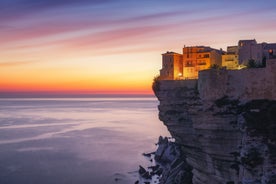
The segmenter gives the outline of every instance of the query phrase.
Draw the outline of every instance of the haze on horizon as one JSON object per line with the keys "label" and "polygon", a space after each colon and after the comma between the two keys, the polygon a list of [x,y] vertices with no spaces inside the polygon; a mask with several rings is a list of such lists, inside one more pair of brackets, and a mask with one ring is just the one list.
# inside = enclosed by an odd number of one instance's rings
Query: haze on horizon
{"label": "haze on horizon", "polygon": [[242,1],[235,0],[229,1],[224,0],[188,1],[182,0],[164,1],[157,0],[149,1],[143,0],[139,1],[129,0],[47,0],[1,0],[0,5],[0,92],[4,93],[11,92],[43,92],[76,93],[135,94],[152,94],[151,85],[153,77],[158,74],[161,64],[161,54],[169,50],[180,52],[183,45],[203,45],[225,49],[229,45],[236,45],[239,39],[255,39],[259,42],[276,42],[276,1],[271,0],[265,1],[246,0]]}

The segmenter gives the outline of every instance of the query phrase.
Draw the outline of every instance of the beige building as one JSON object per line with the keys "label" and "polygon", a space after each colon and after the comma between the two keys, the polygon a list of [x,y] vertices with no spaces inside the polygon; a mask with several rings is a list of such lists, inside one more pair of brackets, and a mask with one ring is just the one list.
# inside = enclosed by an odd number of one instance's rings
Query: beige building
{"label": "beige building", "polygon": [[209,69],[213,65],[221,66],[231,70],[240,69],[248,65],[249,60],[254,60],[256,64],[256,67],[265,67],[267,59],[276,59],[276,43],[269,44],[267,43],[262,43],[258,44],[255,39],[251,40],[240,40],[237,46],[227,46],[227,52],[209,47],[203,46],[196,46],[186,47],[184,46],[182,55],[174,52],[167,52],[162,55],[162,68],[160,71],[160,80],[169,80],[192,79],[198,79],[198,71]]}
{"label": "beige building", "polygon": [[221,53],[222,51],[214,49],[209,47],[201,46],[196,46],[192,47],[184,47],[183,50],[183,54],[179,54],[174,52],[167,52],[163,54],[162,55],[162,68],[160,71],[160,79],[165,80],[169,80],[190,79],[194,79],[198,78],[198,71],[210,68],[212,65],[217,64],[215,65],[221,66]]}
{"label": "beige building", "polygon": [[239,64],[238,51],[238,46],[228,46],[227,48],[227,52],[223,54],[222,55],[222,67],[226,67],[226,68],[231,70],[236,69],[238,69]]}
{"label": "beige building", "polygon": [[216,65],[221,66],[221,55],[222,51],[214,49],[210,47],[200,46],[195,46],[193,47],[184,47],[183,50],[183,75],[184,79],[194,79],[198,78],[198,73],[200,70],[204,70],[209,68],[213,65]]}
{"label": "beige building", "polygon": [[160,71],[160,78],[163,80],[173,80],[182,79],[183,71],[183,66],[182,55],[174,52],[167,52],[163,54],[162,55],[162,68]]}

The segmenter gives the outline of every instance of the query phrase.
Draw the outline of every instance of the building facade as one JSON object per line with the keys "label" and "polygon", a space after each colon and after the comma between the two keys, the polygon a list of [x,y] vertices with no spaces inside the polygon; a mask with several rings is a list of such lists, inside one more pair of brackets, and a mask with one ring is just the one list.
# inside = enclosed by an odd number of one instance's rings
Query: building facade
{"label": "building facade", "polygon": [[271,43],[273,44],[265,44],[264,46],[264,50],[263,48],[264,52],[263,52],[264,54],[264,58],[267,59],[276,59],[276,43]]}
{"label": "building facade", "polygon": [[224,67],[231,70],[240,69],[246,67],[250,67],[250,61],[254,61],[254,67],[266,67],[266,60],[271,59],[276,59],[276,43],[257,43],[255,39],[251,40],[240,40],[237,46],[227,46],[227,52],[209,47],[203,46],[192,46],[188,47],[184,46],[182,55],[174,52],[167,52],[162,55],[162,68],[160,71],[160,80],[169,80],[192,79],[198,79],[198,71],[209,69],[214,65],[217,67]]}
{"label": "building facade", "polygon": [[226,67],[228,69],[233,70],[238,68],[239,64],[238,46],[228,46],[227,48],[227,52],[222,54],[222,67]]}
{"label": "building facade", "polygon": [[182,79],[183,70],[183,66],[182,55],[174,52],[167,52],[163,54],[162,55],[162,68],[160,71],[160,78],[163,80],[173,80]]}
{"label": "building facade", "polygon": [[264,57],[264,48],[266,44],[267,43],[260,43],[258,44],[255,39],[253,40],[241,40],[238,42],[238,46],[239,64],[242,65],[248,65],[249,60],[254,60],[257,64],[261,64]]}
{"label": "building facade", "polygon": [[198,73],[200,70],[204,70],[209,68],[213,65],[216,65],[221,66],[221,51],[209,47],[201,46],[196,46],[194,47],[184,47],[183,50],[183,78],[186,79],[194,79],[198,78]]}
{"label": "building facade", "polygon": [[216,65],[221,66],[221,51],[209,47],[201,46],[194,46],[192,47],[184,47],[183,50],[183,54],[179,54],[174,52],[167,52],[163,54],[162,55],[162,68],[160,71],[160,79],[165,80],[171,80],[190,79],[194,79],[198,78],[198,72],[201,70],[207,69],[211,67],[212,65]]}

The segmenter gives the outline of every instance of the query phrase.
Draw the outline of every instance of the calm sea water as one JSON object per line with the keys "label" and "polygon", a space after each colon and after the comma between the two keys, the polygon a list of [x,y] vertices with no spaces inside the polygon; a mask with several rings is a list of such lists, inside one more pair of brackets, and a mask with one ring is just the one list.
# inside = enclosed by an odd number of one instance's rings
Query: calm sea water
{"label": "calm sea water", "polygon": [[66,184],[70,183],[75,184],[86,184],[133,183],[138,177],[137,171],[139,165],[149,165],[149,162],[142,155],[143,152],[153,151],[159,135],[170,136],[166,128],[158,119],[158,111],[157,109],[158,101],[154,98],[62,98],[56,99],[52,98],[46,99],[15,98],[13,99],[0,99],[0,184]]}

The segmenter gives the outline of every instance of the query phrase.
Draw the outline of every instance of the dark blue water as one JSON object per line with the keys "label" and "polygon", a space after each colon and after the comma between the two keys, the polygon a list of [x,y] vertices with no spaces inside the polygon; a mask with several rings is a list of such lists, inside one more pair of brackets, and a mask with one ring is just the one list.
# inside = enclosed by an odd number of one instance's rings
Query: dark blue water
{"label": "dark blue water", "polygon": [[0,184],[21,184],[25,183],[30,184],[63,184],[67,183],[78,184],[87,184],[132,183],[138,178],[137,173],[138,165],[150,164],[141,154],[155,149],[155,143],[160,135],[167,136],[169,135],[166,128],[158,119],[157,100],[153,98],[63,98],[56,99],[52,98],[45,99],[16,98],[12,99],[0,99]]}

